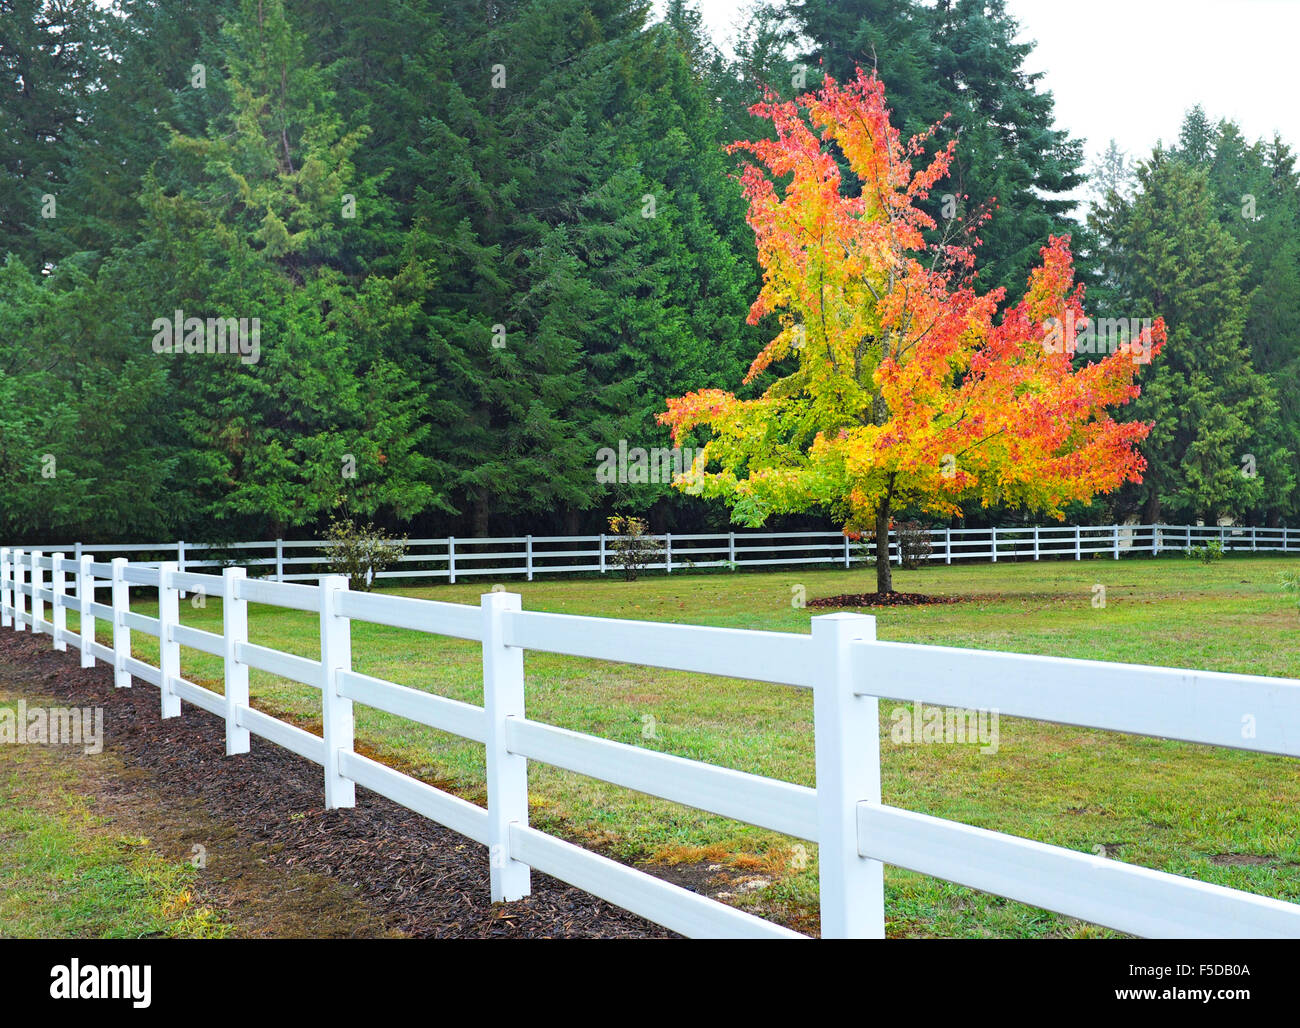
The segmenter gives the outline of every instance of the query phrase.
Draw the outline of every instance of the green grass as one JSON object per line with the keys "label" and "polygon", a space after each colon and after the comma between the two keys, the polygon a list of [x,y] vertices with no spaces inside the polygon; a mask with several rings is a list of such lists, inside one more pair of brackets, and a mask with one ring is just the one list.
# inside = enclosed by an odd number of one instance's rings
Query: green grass
{"label": "green grass", "polygon": [[[882,703],[882,769],[884,802],[967,823],[1131,862],[1291,900],[1300,900],[1300,780],[1294,760],[1002,717],[997,755],[981,755],[975,745],[895,745],[888,735],[890,700]],[[975,597],[963,603],[879,611],[876,630],[881,639],[1300,678],[1300,618],[1279,577],[1295,560],[1235,557],[1209,567],[1181,558],[934,567],[895,575],[897,589]],[[814,767],[811,694],[801,690],[529,652],[526,659],[528,715],[534,720],[811,786]],[[536,764],[530,770],[532,823],[628,859],[718,862],[762,874],[771,884],[746,895],[743,905],[809,928],[816,909],[816,848],[800,849],[791,839]],[[790,570],[762,573],[657,576],[631,584],[615,579],[504,583],[522,594],[524,609],[807,633],[813,611],[792,606],[793,586],[804,585],[809,598],[873,589],[872,571]],[[1075,921],[890,867],[886,877],[890,934],[930,936],[1025,936],[1105,934]],[[354,622],[353,655],[355,670],[461,700],[481,704],[479,645]],[[483,747],[359,705],[356,712],[358,748],[478,802],[484,795]],[[317,615],[257,606],[250,613],[252,641],[318,657]],[[250,686],[256,707],[318,729],[320,700],[315,690],[253,671]],[[404,595],[476,604],[492,580],[393,590]],[[183,674],[221,692],[220,661],[185,649]],[[202,610],[182,602],[183,622],[221,632],[220,600],[210,599]],[[135,635],[136,655],[156,663],[156,640]],[[1105,586],[1105,607],[1093,607],[1095,584]]]}
{"label": "green grass", "polygon": [[[14,938],[132,938],[150,936],[209,938],[224,935],[226,929],[210,909],[194,901],[192,885],[195,872],[192,865],[165,860],[154,851],[148,839],[114,833],[96,812],[82,780],[88,772],[105,773],[106,756],[65,758],[42,746],[0,746],[0,936]],[[12,706],[10,699],[0,696],[0,705]]]}

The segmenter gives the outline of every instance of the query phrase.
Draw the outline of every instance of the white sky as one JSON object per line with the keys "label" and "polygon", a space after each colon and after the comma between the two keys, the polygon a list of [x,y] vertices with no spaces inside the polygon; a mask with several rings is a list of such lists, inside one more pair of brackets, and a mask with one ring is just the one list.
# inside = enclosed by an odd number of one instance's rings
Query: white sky
{"label": "white sky", "polygon": [[[1249,141],[1279,131],[1292,146],[1300,147],[1300,0],[1008,0],[1007,7],[1021,24],[1021,35],[1038,43],[1026,63],[1027,70],[1047,73],[1041,85],[1053,92],[1058,125],[1084,140],[1089,158],[1101,150],[1112,136],[1134,157],[1146,156],[1158,139],[1173,142],[1186,109],[1201,102],[1213,120],[1227,116],[1238,123]],[[717,42],[725,47],[745,3],[734,0],[696,0]]]}

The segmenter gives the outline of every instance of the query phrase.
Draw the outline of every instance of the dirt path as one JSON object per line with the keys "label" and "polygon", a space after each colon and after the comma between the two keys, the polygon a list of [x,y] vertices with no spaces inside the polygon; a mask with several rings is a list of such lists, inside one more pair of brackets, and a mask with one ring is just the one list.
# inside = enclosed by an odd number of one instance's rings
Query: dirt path
{"label": "dirt path", "polygon": [[63,760],[78,761],[77,776],[115,830],[148,838],[161,855],[176,862],[201,853],[205,864],[198,876],[200,899],[220,912],[238,937],[352,937],[401,936],[434,938],[559,937],[571,938],[666,937],[672,933],[543,875],[533,875],[533,896],[516,903],[493,906],[489,900],[487,855],[483,847],[359,787],[354,810],[325,811],[320,768],[266,741],[254,738],[251,754],[225,757],[223,721],[187,704],[180,718],[161,721],[157,689],[138,681],[132,689],[115,689],[109,668],[79,669],[77,654],[52,652],[48,636],[0,632],[0,691],[15,698],[52,699],[71,707],[99,706],[104,710],[104,760],[70,747],[50,747]]}

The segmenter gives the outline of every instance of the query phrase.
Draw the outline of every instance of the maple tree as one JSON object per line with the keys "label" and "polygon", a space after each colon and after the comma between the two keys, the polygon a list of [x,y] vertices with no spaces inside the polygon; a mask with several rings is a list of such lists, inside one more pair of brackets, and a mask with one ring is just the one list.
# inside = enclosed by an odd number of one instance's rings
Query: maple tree
{"label": "maple tree", "polygon": [[[787,369],[757,399],[741,399],[721,389],[704,389],[670,400],[658,420],[671,427],[676,443],[693,430],[707,429],[707,440],[675,484],[690,494],[724,499],[737,523],[758,526],[772,514],[824,510],[851,535],[874,531],[876,540],[887,540],[892,512],[906,507],[952,517],[973,499],[1036,510],[1061,519],[1063,506],[1141,479],[1145,463],[1135,447],[1151,431],[1148,422],[1117,423],[1107,411],[1138,396],[1138,366],[1159,351],[1166,332],[1160,319],[1105,357],[1074,367],[1075,338],[1060,325],[1086,325],[1067,236],[1050,237],[1021,300],[998,317],[1004,290],[977,291],[974,256],[981,219],[926,242],[937,223],[919,206],[949,170],[955,140],[917,171],[912,167],[938,126],[905,142],[891,123],[882,82],[859,70],[856,79],[841,86],[828,76],[821,89],[785,103],[772,96],[750,111],[773,122],[776,138],[734,143],[729,150],[753,157],[741,177],[764,280],[747,320],[752,324],[774,315],[781,328],[748,368],[747,384],[768,370]],[[887,545],[881,545],[876,562],[878,592],[893,591]],[[845,189],[841,158],[861,187]]]}

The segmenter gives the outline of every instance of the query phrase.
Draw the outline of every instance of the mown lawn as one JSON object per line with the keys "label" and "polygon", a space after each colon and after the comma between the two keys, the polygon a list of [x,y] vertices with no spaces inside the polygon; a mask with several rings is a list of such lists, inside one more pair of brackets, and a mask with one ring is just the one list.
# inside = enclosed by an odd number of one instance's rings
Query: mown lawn
{"label": "mown lawn", "polygon": [[[891,700],[881,703],[884,802],[1081,850],[1282,898],[1300,900],[1300,766],[1291,759],[1002,718],[997,754],[981,754],[977,745],[897,745],[889,737]],[[895,575],[897,589],[970,597],[962,603],[880,611],[876,626],[880,639],[1300,677],[1300,616],[1279,578],[1296,560],[1233,557],[1208,567],[1181,557],[936,567]],[[812,695],[781,687],[529,652],[526,659],[528,715],[535,719],[636,745],[813,785]],[[794,840],[536,764],[531,769],[532,823],[629,860],[721,864],[749,883],[734,901],[804,928],[816,926],[816,853]],[[793,569],[762,573],[674,574],[628,583],[620,580],[504,581],[527,609],[807,633],[813,611],[792,604],[801,585],[810,598],[872,589],[872,572]],[[908,936],[1035,936],[1107,934],[1099,928],[891,867],[886,873],[889,933]],[[354,667],[362,672],[465,701],[481,703],[479,645],[354,622]],[[357,746],[426,780],[483,802],[483,747],[358,705]],[[318,657],[317,615],[257,606],[250,611],[252,641]],[[253,671],[251,689],[255,706],[318,730],[320,700],[315,690]],[[495,583],[485,579],[464,584],[393,589],[403,595],[472,603]],[[221,692],[221,662],[203,653],[183,650],[183,674]],[[210,598],[202,608],[182,602],[183,622],[221,632],[221,601]],[[156,640],[135,634],[136,655],[156,662]],[[1098,584],[1105,587],[1105,607],[1094,606]]]}

